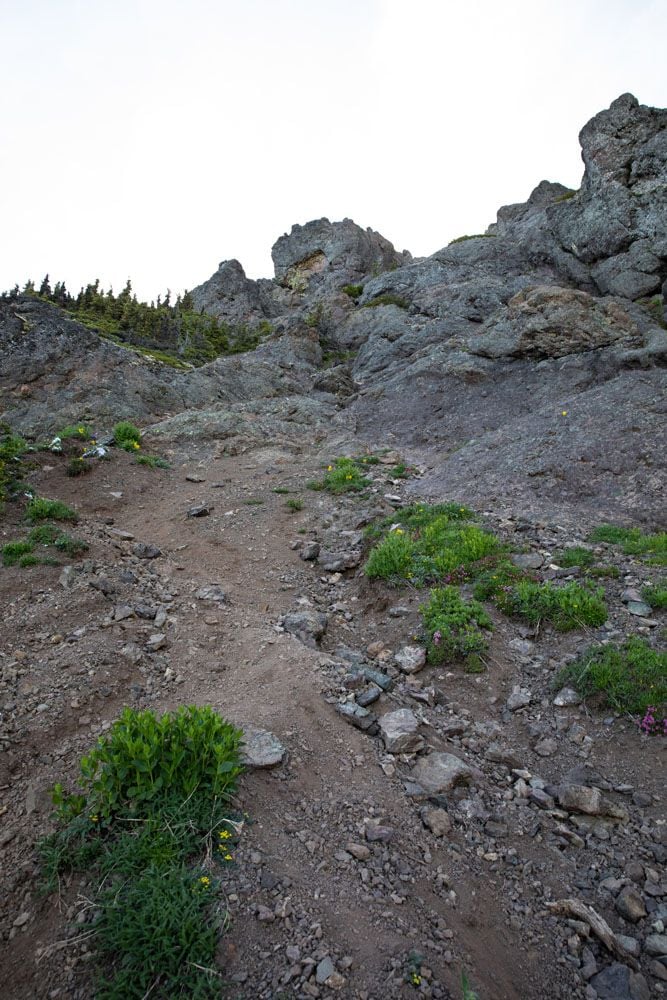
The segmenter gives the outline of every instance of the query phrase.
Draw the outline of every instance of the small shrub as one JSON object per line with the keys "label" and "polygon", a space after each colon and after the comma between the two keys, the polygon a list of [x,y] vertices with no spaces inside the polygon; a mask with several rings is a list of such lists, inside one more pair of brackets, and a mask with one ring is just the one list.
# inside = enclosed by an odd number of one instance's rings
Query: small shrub
{"label": "small shrub", "polygon": [[604,542],[611,544],[621,544],[624,554],[648,556],[651,563],[658,565],[667,565],[667,535],[665,531],[646,534],[638,528],[625,528],[615,525],[605,524],[597,527],[589,537],[591,541]]}
{"label": "small shrub", "polygon": [[363,304],[362,308],[374,308],[380,306],[393,305],[404,310],[408,308],[408,304],[407,300],[400,296],[392,293],[386,293],[378,296],[374,299]]}
{"label": "small shrub", "polygon": [[127,451],[139,450],[141,441],[141,432],[138,427],[129,421],[121,421],[114,426],[113,431],[114,443],[119,447]]}
{"label": "small shrub", "polygon": [[76,439],[84,441],[91,440],[93,436],[90,428],[86,424],[80,423],[82,424],[68,425],[58,432],[57,436],[63,441],[70,439]]}
{"label": "small shrub", "polygon": [[569,190],[558,196],[554,201],[554,204],[561,203],[569,200],[573,198],[578,194],[578,190]]}
{"label": "small shrub", "polygon": [[17,565],[22,565],[21,560],[27,555],[31,554],[33,550],[33,545],[28,541],[17,541],[4,544],[1,549],[2,557],[2,562],[4,567],[11,567]]}
{"label": "small shrub", "polygon": [[401,528],[390,532],[378,545],[372,549],[365,566],[365,574],[370,578],[380,578],[396,583],[406,580],[411,576],[414,556],[414,546],[410,537]]}
{"label": "small shrub", "polygon": [[272,491],[273,493],[278,494],[288,494],[292,491],[291,490],[285,487],[274,487]]}
{"label": "small shrub", "polygon": [[28,535],[28,541],[36,544],[48,546],[54,544],[56,540],[60,537],[62,533],[60,528],[55,525],[47,523],[42,523],[31,529]]}
{"label": "small shrub", "polygon": [[17,491],[19,487],[19,480],[23,471],[21,460],[28,447],[27,442],[20,436],[13,433],[7,424],[0,424],[0,503],[7,499],[9,495]]}
{"label": "small shrub", "polygon": [[643,716],[653,707],[654,713],[664,718],[667,707],[667,653],[653,649],[643,638],[631,637],[622,645],[597,645],[588,650],[583,656],[560,671],[554,683],[559,686],[566,684],[572,685],[585,697],[600,695],[602,705],[610,707],[620,712]]}
{"label": "small shrub", "polygon": [[81,455],[77,457],[72,457],[66,467],[66,474],[70,477],[75,477],[86,474],[92,470],[92,464],[86,461]]}
{"label": "small shrub", "polygon": [[60,552],[70,557],[74,557],[88,550],[89,547],[87,543],[80,539],[76,539],[62,532],[54,542],[55,548]]}
{"label": "small shrub", "polygon": [[158,456],[148,455],[136,455],[134,463],[152,468],[169,469],[171,468],[170,464],[164,459]]}
{"label": "small shrub", "polygon": [[347,492],[356,492],[361,490],[369,484],[369,480],[363,476],[355,460],[348,458],[336,458],[333,464],[329,465],[323,479],[319,481],[312,481],[307,484],[309,489],[324,490],[335,495]]}
{"label": "small shrub", "polygon": [[29,521],[33,522],[45,520],[54,520],[74,522],[78,521],[78,516],[76,512],[63,502],[37,497],[30,501],[26,510],[26,517]]}
{"label": "small shrub", "polygon": [[[38,564],[42,561],[33,553],[29,553],[20,557],[18,561],[19,567],[23,568],[27,568]],[[45,559],[44,562],[48,562]]]}
{"label": "small shrub", "polygon": [[297,512],[303,509],[304,504],[302,500],[298,498],[291,498],[286,501],[286,507],[293,512]]}
{"label": "small shrub", "polygon": [[594,542],[603,542],[611,544],[619,544],[628,540],[636,529],[631,529],[609,524],[602,524],[595,528],[589,535],[589,541]]}
{"label": "small shrub", "polygon": [[606,621],[607,615],[603,589],[593,590],[574,582],[560,586],[556,586],[550,582],[538,583],[524,580],[511,587],[505,588],[496,596],[496,602],[501,610],[508,614],[524,618],[531,624],[536,624],[542,620],[550,622],[558,631],[568,631],[585,626],[595,627],[601,625]]}
{"label": "small shrub", "polygon": [[588,576],[595,578],[618,578],[620,575],[620,571],[618,567],[614,565],[602,565],[590,567],[587,571]]}
{"label": "small shrub", "polygon": [[342,291],[352,299],[356,299],[360,297],[363,291],[363,284],[350,284],[343,286]]}
{"label": "small shrub", "polygon": [[[465,602],[456,587],[451,586],[431,590],[429,603],[420,608],[427,636],[426,640],[428,660],[432,663],[440,663],[460,657],[478,656],[487,649],[487,641],[480,629],[492,629],[492,622],[482,605],[475,601]],[[476,668],[479,661],[475,661]]]}
{"label": "small shrub", "polygon": [[581,567],[590,567],[595,561],[595,554],[589,550],[579,546],[574,546],[563,550],[555,555],[555,560],[562,568]]}
{"label": "small shrub", "polygon": [[661,610],[667,608],[667,580],[663,580],[658,583],[646,585],[642,590],[642,597],[645,602],[650,605],[652,609]]}

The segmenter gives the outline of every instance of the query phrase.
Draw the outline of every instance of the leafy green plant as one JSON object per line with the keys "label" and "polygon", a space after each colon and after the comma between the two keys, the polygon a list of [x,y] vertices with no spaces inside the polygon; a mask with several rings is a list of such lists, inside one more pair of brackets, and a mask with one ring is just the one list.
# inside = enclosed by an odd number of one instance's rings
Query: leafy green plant
{"label": "leafy green plant", "polygon": [[408,309],[408,303],[406,299],[396,294],[390,293],[386,293],[378,296],[372,300],[363,304],[362,308],[373,308],[381,306],[392,305],[402,309]]}
{"label": "leafy green plant", "polygon": [[273,493],[278,494],[288,494],[292,491],[288,488],[284,487],[274,487],[272,491]]}
{"label": "leafy green plant", "polygon": [[461,980],[462,1000],[480,1000],[479,995],[471,986],[465,970],[462,970],[461,975]]}
{"label": "leafy green plant", "polygon": [[579,567],[590,567],[595,561],[595,554],[588,549],[578,546],[574,546],[565,549],[556,554],[555,559],[559,566],[564,568]]}
{"label": "leafy green plant", "polygon": [[132,422],[125,420],[116,424],[113,429],[113,433],[114,443],[119,447],[127,451],[138,450],[141,446],[141,431]]}
{"label": "leafy green plant", "polygon": [[663,580],[655,584],[651,583],[644,586],[641,593],[644,601],[650,605],[652,609],[661,610],[667,608],[667,580]]}
{"label": "leafy green plant", "polygon": [[164,459],[158,456],[142,454],[135,457],[135,463],[152,468],[169,469],[171,468],[170,464]]}
{"label": "leafy green plant", "polygon": [[585,626],[595,627],[605,623],[607,616],[603,589],[594,589],[572,582],[558,587],[548,581],[540,584],[531,581],[523,580],[510,587],[505,588],[496,595],[496,602],[499,608],[507,614],[522,617],[532,624],[542,621],[550,622],[557,631],[568,631]]}
{"label": "leafy green plant", "polygon": [[592,646],[581,658],[561,669],[554,683],[558,686],[566,684],[574,686],[584,697],[599,696],[602,706],[610,707],[620,712],[642,715],[651,707],[664,718],[667,707],[667,653],[653,649],[646,640],[632,636],[622,645],[609,644]]}
{"label": "leafy green plant", "polygon": [[21,562],[25,556],[31,554],[33,550],[33,545],[27,541],[16,541],[7,543],[3,545],[1,550],[2,558],[2,563],[4,567],[11,567],[17,565],[31,565]]}
{"label": "leafy green plant", "polygon": [[358,492],[369,484],[369,480],[363,476],[355,460],[350,458],[341,457],[334,460],[333,464],[329,465],[322,480],[309,481],[307,485],[309,489],[318,490],[324,490],[335,495],[347,492]]}
{"label": "leafy green plant", "polygon": [[290,511],[295,512],[302,510],[304,505],[303,501],[299,498],[291,498],[286,501],[286,506]]}
{"label": "leafy green plant", "polygon": [[70,477],[77,477],[89,473],[92,469],[92,465],[81,456],[77,456],[70,459],[66,467],[66,474]]}
{"label": "leafy green plant", "polygon": [[427,655],[429,662],[437,664],[461,657],[478,656],[487,649],[487,639],[480,629],[492,629],[492,621],[483,606],[475,600],[468,602],[464,601],[456,587],[448,586],[431,590],[429,602],[420,608],[426,634]]}
{"label": "leafy green plant", "polygon": [[403,528],[392,531],[378,544],[370,552],[364,571],[369,578],[381,578],[397,584],[411,577],[414,557],[414,545],[410,536],[405,534]]}
{"label": "leafy green plant", "polygon": [[44,498],[36,497],[31,500],[26,509],[26,517],[28,521],[33,522],[48,520],[54,520],[74,522],[78,521],[78,513],[61,501],[51,500]]}
{"label": "leafy green plant", "polygon": [[9,425],[0,422],[0,503],[7,499],[9,495],[17,490],[23,470],[21,460],[28,448],[27,442],[19,435],[13,433]]}
{"label": "leafy green plant", "polygon": [[363,284],[350,284],[343,286],[342,291],[352,299],[358,299],[361,295],[363,291]]}
{"label": "leafy green plant", "polygon": [[589,540],[595,542],[605,542],[611,544],[621,544],[624,554],[648,556],[651,563],[659,565],[667,565],[667,532],[644,533],[638,528],[629,528],[608,524],[604,524],[597,527],[589,536]]}
{"label": "leafy green plant", "polygon": [[59,431],[57,435],[62,441],[73,439],[85,441],[91,440],[93,436],[90,427],[83,423],[68,425]]}
{"label": "leafy green plant", "polygon": [[60,827],[38,845],[47,889],[53,888],[60,872],[84,871],[95,878],[94,904],[98,914],[91,931],[104,970],[96,996],[116,1000],[144,997],[160,985],[156,996],[219,997],[221,980],[214,967],[220,920],[217,916],[218,879],[193,867],[193,855],[207,847],[207,854],[223,866],[232,861],[233,824],[225,813],[241,769],[239,754],[242,734],[210,708],[190,706],[157,718],[151,712],[127,709],[80,763],[79,792],[67,793],[59,783],[52,792]]}

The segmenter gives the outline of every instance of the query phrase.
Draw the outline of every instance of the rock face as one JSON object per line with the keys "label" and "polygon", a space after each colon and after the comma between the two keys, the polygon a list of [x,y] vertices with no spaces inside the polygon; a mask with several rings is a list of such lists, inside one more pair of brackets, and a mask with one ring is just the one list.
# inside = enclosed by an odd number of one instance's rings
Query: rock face
{"label": "rock face", "polygon": [[[470,504],[505,503],[509,509],[538,498],[543,513],[565,510],[574,500],[607,517],[641,511],[651,521],[660,509],[660,465],[665,449],[662,383],[667,350],[664,292],[667,287],[667,111],[641,106],[632,95],[622,95],[580,131],[584,176],[578,192],[542,180],[524,203],[504,206],[484,235],[457,240],[423,260],[396,251],[387,239],[352,222],[321,219],[295,226],[273,245],[274,280],[250,281],[237,260],[224,261],[212,277],[191,292],[196,306],[231,325],[271,330],[255,351],[218,360],[191,372],[178,372],[103,340],[50,305],[25,297],[0,300],[0,387],[4,419],[26,433],[43,434],[76,420],[91,419],[103,428],[125,416],[150,425],[157,438],[187,445],[191,439],[223,441],[229,451],[271,442],[300,447],[334,434],[339,440],[408,449],[431,468],[418,486],[421,493],[465,496]],[[614,450],[604,445],[614,426]]]}

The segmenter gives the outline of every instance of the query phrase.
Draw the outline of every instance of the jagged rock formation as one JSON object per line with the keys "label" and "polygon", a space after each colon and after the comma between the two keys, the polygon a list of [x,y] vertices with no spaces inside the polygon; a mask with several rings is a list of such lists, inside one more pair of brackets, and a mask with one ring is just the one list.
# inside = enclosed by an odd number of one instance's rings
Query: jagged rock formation
{"label": "jagged rock formation", "polygon": [[476,500],[539,501],[559,507],[577,500],[635,512],[639,499],[648,518],[659,505],[663,373],[667,350],[664,297],[667,279],[667,111],[641,106],[632,95],[622,95],[579,133],[585,170],[579,192],[542,180],[524,204],[504,206],[484,236],[462,238],[423,260],[399,253],[385,238],[348,220],[330,223],[326,218],[295,227],[272,247],[275,280],[250,281],[237,260],[223,262],[215,274],[191,293],[197,307],[233,324],[271,322],[273,333],[254,353],[220,359],[186,375],[168,370],[102,341],[49,306],[25,299],[0,305],[1,378],[4,418],[33,433],[94,412],[103,422],[130,415],[145,423],[166,417],[154,430],[160,436],[234,439],[235,445],[273,439],[298,443],[328,431],[341,441],[406,446],[434,468],[426,487]]}

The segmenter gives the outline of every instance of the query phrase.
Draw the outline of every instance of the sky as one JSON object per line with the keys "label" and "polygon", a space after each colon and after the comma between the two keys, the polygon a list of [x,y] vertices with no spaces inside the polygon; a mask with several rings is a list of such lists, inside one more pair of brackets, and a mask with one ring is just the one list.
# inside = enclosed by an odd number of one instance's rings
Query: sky
{"label": "sky", "polygon": [[170,287],[174,294],[208,279],[222,260],[238,258],[250,277],[273,277],[270,246],[294,224],[320,218],[351,218],[418,256],[431,254],[457,236],[485,231],[501,205],[524,200],[543,178],[578,188],[583,169],[577,135],[587,120],[629,90],[644,104],[667,107],[664,43],[667,36],[667,2],[658,0],[256,0],[0,0],[0,290],[48,275],[73,291],[94,278],[119,292],[129,276],[139,297],[150,300]]}

